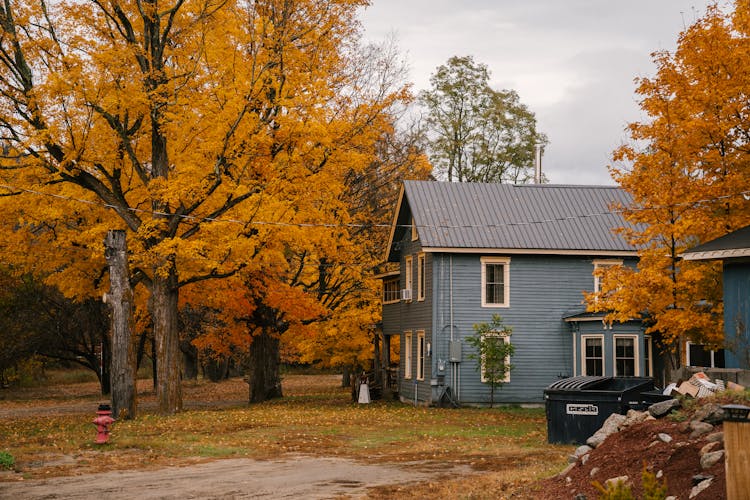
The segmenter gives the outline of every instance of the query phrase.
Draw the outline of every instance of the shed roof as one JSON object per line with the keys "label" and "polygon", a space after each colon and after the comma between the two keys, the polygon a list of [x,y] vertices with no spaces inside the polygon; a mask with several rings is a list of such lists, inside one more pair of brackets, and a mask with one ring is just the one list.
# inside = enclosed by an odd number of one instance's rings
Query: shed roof
{"label": "shed roof", "polygon": [[686,260],[711,260],[750,257],[750,226],[748,226],[693,248],[683,253],[682,258]]}
{"label": "shed roof", "polygon": [[403,237],[413,218],[422,247],[426,250],[447,249],[457,250],[482,249],[547,253],[564,252],[598,253],[604,255],[635,254],[636,249],[614,230],[621,227],[632,227],[614,207],[628,205],[632,199],[624,190],[613,186],[547,185],[523,185],[480,183],[458,183],[423,181],[405,181],[391,231],[389,259],[394,258],[392,244]]}

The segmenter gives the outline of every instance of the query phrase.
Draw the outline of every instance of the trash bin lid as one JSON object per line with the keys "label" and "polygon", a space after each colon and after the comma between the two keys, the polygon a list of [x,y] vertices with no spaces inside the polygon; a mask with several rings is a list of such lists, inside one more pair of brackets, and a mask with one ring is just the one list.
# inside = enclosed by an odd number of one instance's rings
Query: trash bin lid
{"label": "trash bin lid", "polygon": [[605,380],[609,379],[612,377],[598,376],[575,376],[556,381],[548,386],[547,389],[558,390],[576,390],[584,388],[589,385]]}

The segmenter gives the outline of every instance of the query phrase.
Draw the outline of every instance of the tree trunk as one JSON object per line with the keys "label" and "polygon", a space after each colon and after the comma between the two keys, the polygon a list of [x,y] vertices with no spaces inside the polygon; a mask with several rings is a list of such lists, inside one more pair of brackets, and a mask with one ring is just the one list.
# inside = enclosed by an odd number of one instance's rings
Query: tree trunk
{"label": "tree trunk", "polygon": [[249,403],[255,403],[265,401],[269,399],[282,397],[281,379],[279,370],[280,360],[280,342],[278,337],[273,335],[263,328],[261,333],[253,338],[248,357],[246,371],[249,388]]}
{"label": "tree trunk", "polygon": [[217,358],[212,356],[205,360],[203,366],[203,370],[206,377],[212,382],[218,382],[226,378],[229,360],[225,357]]}
{"label": "tree trunk", "polygon": [[110,395],[112,390],[111,383],[111,377],[110,373],[111,365],[111,354],[110,339],[102,331],[101,340],[101,354],[99,376],[100,386],[102,395]]}
{"label": "tree trunk", "polygon": [[374,347],[373,372],[373,387],[378,387],[382,388],[384,385],[384,366],[382,362],[381,352],[380,333],[376,330],[374,333],[373,341]]}
{"label": "tree trunk", "polygon": [[189,341],[185,341],[181,343],[182,363],[183,375],[185,379],[193,380],[197,379],[199,371],[198,349]]}
{"label": "tree trunk", "polygon": [[343,388],[350,387],[351,383],[351,368],[349,365],[345,365],[343,368],[341,387]]}
{"label": "tree trunk", "polygon": [[155,345],[157,395],[159,412],[163,414],[173,414],[182,410],[182,397],[181,390],[180,369],[182,358],[179,343],[178,316],[178,304],[179,290],[177,286],[177,278],[174,266],[170,266],[165,277],[160,270],[154,273],[151,302],[151,313],[153,321]]}
{"label": "tree trunk", "polygon": [[125,232],[112,230],[107,233],[105,241],[105,255],[109,266],[110,282],[110,290],[106,300],[111,309],[111,322],[112,340],[111,367],[112,409],[114,418],[131,419],[136,418],[135,359],[134,347],[131,340],[132,324],[132,293],[129,280]]}
{"label": "tree trunk", "polygon": [[157,367],[156,348],[156,344],[155,339],[152,334],[150,339],[151,347],[151,354],[150,358],[151,362],[152,386],[155,392],[157,389]]}

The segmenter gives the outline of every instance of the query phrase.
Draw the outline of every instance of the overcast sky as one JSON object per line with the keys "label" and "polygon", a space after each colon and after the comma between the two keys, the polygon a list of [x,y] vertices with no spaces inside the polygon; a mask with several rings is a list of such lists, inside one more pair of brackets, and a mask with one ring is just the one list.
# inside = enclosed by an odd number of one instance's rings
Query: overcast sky
{"label": "overcast sky", "polygon": [[490,68],[493,88],[516,89],[521,99],[536,115],[539,130],[547,134],[550,142],[544,154],[543,169],[551,183],[590,184],[613,184],[607,169],[612,151],[627,138],[624,129],[627,123],[644,118],[638,106],[634,78],[654,75],[651,53],[658,50],[674,50],[679,33],[704,13],[710,0],[373,0],[362,16],[366,39],[379,43],[394,35],[410,66],[410,76],[416,91],[428,88],[430,75],[453,55],[470,55]]}

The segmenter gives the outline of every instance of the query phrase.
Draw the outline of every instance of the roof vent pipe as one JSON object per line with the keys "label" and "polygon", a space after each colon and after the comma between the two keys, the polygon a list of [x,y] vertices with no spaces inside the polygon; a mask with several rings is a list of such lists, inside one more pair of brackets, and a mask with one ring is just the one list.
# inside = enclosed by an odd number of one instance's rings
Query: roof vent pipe
{"label": "roof vent pipe", "polygon": [[542,184],[542,163],[543,145],[537,143],[535,146],[536,151],[535,158],[535,175],[534,180],[535,184]]}

